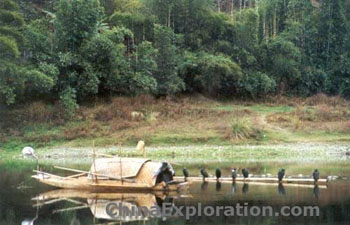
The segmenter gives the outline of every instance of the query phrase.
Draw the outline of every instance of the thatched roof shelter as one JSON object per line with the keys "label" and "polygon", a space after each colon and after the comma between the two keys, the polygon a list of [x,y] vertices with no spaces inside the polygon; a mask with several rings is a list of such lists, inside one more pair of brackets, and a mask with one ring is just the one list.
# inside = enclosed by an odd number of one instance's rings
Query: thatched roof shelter
{"label": "thatched roof shelter", "polygon": [[97,175],[91,175],[90,178],[93,179],[108,179],[108,177],[121,180],[121,181],[138,183],[153,186],[163,181],[168,182],[173,180],[174,171],[170,164],[167,163],[153,162],[148,159],[130,158],[99,158],[93,163],[90,170],[91,174],[99,174]]}

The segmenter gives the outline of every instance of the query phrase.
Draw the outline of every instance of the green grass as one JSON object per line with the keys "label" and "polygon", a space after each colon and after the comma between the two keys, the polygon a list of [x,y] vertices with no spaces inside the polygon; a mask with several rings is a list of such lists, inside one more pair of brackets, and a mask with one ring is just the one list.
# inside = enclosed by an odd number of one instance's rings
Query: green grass
{"label": "green grass", "polygon": [[247,106],[241,105],[223,105],[212,107],[212,109],[222,111],[226,111],[231,112],[237,110],[249,110],[258,113],[266,114],[267,113],[281,113],[292,112],[296,109],[294,107],[282,105],[280,106],[272,106],[262,105],[258,104],[258,105]]}

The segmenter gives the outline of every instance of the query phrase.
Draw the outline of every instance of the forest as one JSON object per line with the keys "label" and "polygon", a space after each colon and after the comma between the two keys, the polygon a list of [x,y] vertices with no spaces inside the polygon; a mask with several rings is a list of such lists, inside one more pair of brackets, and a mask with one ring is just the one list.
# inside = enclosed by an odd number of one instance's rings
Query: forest
{"label": "forest", "polygon": [[59,104],[64,110],[67,116],[72,116],[80,104],[95,97],[118,96],[136,96],[142,94],[148,94],[159,97],[198,93],[213,98],[233,98],[262,99],[268,96],[291,96],[306,97],[321,93],[350,98],[350,26],[350,0],[56,0],[0,0],[0,105],[6,108],[33,101],[40,100]]}

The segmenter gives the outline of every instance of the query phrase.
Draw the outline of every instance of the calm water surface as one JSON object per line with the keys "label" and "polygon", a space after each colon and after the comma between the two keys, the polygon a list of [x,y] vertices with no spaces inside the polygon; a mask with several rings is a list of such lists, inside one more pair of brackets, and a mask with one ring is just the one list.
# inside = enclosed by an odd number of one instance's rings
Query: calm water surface
{"label": "calm water surface", "polygon": [[[59,190],[38,183],[30,177],[36,167],[35,162],[23,161],[14,161],[0,162],[0,224],[8,225],[15,224],[56,224],[60,225],[69,224],[73,225],[84,224],[123,224],[127,218],[122,218],[118,220],[110,220],[105,212],[106,205],[111,202],[122,202],[128,204],[148,207],[166,202],[170,202],[177,206],[198,206],[198,202],[204,206],[234,206],[238,203],[254,206],[267,206],[272,207],[274,211],[279,211],[284,206],[320,206],[320,217],[301,216],[297,217],[267,217],[260,216],[256,217],[220,216],[194,216],[187,220],[182,217],[175,217],[164,219],[160,218],[145,220],[141,218],[137,221],[131,221],[126,224],[247,224],[267,225],[272,224],[327,224],[331,225],[350,224],[350,181],[346,178],[350,177],[350,161],[328,162],[290,162],[286,163],[270,162],[258,162],[236,163],[223,160],[191,163],[191,159],[184,162],[174,160],[174,168],[179,175],[183,166],[189,168],[191,175],[199,175],[199,169],[204,165],[212,175],[217,167],[222,168],[224,176],[228,176],[231,167],[248,168],[253,174],[263,174],[270,173],[274,175],[281,166],[287,169],[287,175],[310,174],[314,168],[318,168],[323,176],[330,175],[341,175],[342,179],[330,183],[326,186],[320,185],[316,187],[312,185],[299,187],[288,185],[281,186],[275,185],[242,184],[222,183],[206,183],[198,182],[192,184],[187,192],[179,196],[171,196],[147,194],[95,193]],[[52,172],[51,163],[81,169],[88,169],[90,161],[75,163],[75,160],[44,162],[44,169]]]}

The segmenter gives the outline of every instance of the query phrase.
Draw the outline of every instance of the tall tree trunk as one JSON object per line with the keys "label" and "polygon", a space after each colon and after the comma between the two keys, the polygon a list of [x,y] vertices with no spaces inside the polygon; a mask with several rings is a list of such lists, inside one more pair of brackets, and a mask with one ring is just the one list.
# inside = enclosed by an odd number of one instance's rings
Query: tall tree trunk
{"label": "tall tree trunk", "polygon": [[[328,61],[329,56],[330,48],[331,30],[332,24],[333,23],[329,22],[328,32],[327,43],[327,63],[329,60]],[[329,7],[328,12],[329,16],[329,20],[332,20],[332,14],[331,1],[329,1]]]}
{"label": "tall tree trunk", "polygon": [[143,22],[142,31],[142,36],[144,42],[146,38],[145,37],[145,25]]}
{"label": "tall tree trunk", "polygon": [[256,0],[255,5],[256,12],[257,16],[257,23],[256,27],[257,31],[257,36],[259,40],[260,37],[259,27],[260,25],[260,20],[259,5],[259,0]]}
{"label": "tall tree trunk", "polygon": [[168,7],[168,16],[167,27],[169,27],[170,29],[171,21],[171,13],[170,4]]}
{"label": "tall tree trunk", "polygon": [[273,22],[273,37],[274,39],[277,35],[277,22],[276,9],[276,5],[275,8]]}

